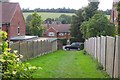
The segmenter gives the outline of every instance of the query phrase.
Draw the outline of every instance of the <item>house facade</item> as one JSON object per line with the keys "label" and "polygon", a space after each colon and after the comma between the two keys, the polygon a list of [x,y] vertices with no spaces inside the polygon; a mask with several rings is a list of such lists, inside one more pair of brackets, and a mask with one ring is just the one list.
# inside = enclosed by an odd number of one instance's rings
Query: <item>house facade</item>
{"label": "house facade", "polygon": [[2,31],[6,31],[8,34],[8,39],[9,39],[16,36],[24,36],[25,34],[25,28],[26,30],[25,25],[25,21],[20,7],[19,3],[4,2],[0,5],[2,5],[2,12],[1,10],[2,14],[1,13],[0,15],[2,15]]}
{"label": "house facade", "polygon": [[117,19],[118,17],[118,13],[116,7],[116,5],[120,0],[113,0],[113,5],[111,15],[110,17],[110,21],[114,23],[116,27],[116,32],[118,29],[118,23]]}
{"label": "house facade", "polygon": [[50,24],[48,29],[45,31],[44,36],[44,37],[55,38],[60,38],[67,39],[71,37],[70,34],[70,24]]}

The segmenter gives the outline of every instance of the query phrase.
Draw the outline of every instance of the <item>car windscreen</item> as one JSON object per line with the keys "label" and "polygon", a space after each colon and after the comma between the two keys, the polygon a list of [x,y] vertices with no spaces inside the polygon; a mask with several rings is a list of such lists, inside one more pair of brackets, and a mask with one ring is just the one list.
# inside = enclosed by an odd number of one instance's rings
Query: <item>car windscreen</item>
{"label": "car windscreen", "polygon": [[72,43],[71,46],[80,46],[80,44],[78,43]]}

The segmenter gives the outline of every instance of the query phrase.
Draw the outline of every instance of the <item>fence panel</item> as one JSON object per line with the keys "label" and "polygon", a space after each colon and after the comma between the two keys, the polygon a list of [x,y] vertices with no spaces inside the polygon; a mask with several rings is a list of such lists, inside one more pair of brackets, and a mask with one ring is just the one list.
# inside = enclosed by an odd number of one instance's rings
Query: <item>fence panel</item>
{"label": "fence panel", "polygon": [[100,50],[101,54],[101,61],[100,61],[104,68],[105,71],[105,66],[106,62],[105,64],[106,56],[105,51],[106,53],[105,49],[106,51],[106,37],[102,36],[101,37],[101,45],[100,43],[101,47],[100,45],[101,51]]}
{"label": "fence panel", "polygon": [[111,78],[113,75],[113,69],[114,61],[113,63],[114,55],[114,47],[115,43],[114,45],[115,39],[116,38],[111,37],[107,37],[107,42],[106,46],[107,44],[106,53],[106,71],[109,75],[110,73]]}
{"label": "fence panel", "polygon": [[53,41],[50,45],[52,46],[51,51],[52,49],[52,52],[57,50],[57,41]]}
{"label": "fence panel", "polygon": [[21,60],[24,60],[28,58],[27,52],[28,54],[27,49],[27,42],[21,42],[20,45],[20,54],[24,55],[23,56],[23,59]]}
{"label": "fence panel", "polygon": [[11,52],[13,52],[13,50],[17,50],[18,52],[19,53],[23,55],[23,59],[21,60],[27,60],[31,58],[33,58],[37,56],[42,55],[46,53],[47,55],[47,53],[53,51],[51,50],[56,51],[57,49],[57,40],[50,42],[52,41],[43,40],[45,41],[40,40],[42,41],[33,41],[23,42],[19,42],[9,45],[11,49]]}
{"label": "fence panel", "polygon": [[100,48],[100,37],[97,37],[97,58],[99,63],[101,61],[101,57]]}
{"label": "fence panel", "polygon": [[94,57],[97,58],[97,38],[95,36],[94,41],[94,49],[95,47]]}
{"label": "fence panel", "polygon": [[39,46],[39,52],[41,56],[43,51],[42,48],[42,41],[39,41],[38,45],[39,43],[38,48]]}
{"label": "fence panel", "polygon": [[117,36],[116,39],[116,44],[115,53],[115,57],[114,70],[114,78],[116,78],[120,77],[120,54],[119,56],[120,48],[120,37]]}
{"label": "fence panel", "polygon": [[112,77],[116,78],[120,77],[120,37],[116,37],[116,39],[113,37],[108,37],[110,36],[106,37],[103,36],[95,38],[90,38],[84,42],[85,48],[84,48],[87,52],[88,53],[92,56],[94,56],[97,60],[98,58],[98,62],[100,62],[103,66],[107,73]]}
{"label": "fence panel", "polygon": [[20,52],[20,43],[18,42],[10,45],[11,51],[12,52],[14,51],[12,50],[17,50],[19,54]]}
{"label": "fence panel", "polygon": [[118,64],[118,76],[120,79],[120,37],[118,37],[118,43],[117,41],[118,46],[116,47],[118,50],[117,49],[118,53],[117,51],[118,56],[115,57],[117,57],[116,60],[118,57],[118,62],[115,64]]}
{"label": "fence panel", "polygon": [[34,57],[36,57],[38,53],[38,41],[34,41],[34,45],[33,43],[34,47],[33,50],[34,48]]}
{"label": "fence panel", "polygon": [[92,38],[92,55],[94,58],[95,52],[94,54],[95,50],[95,42],[94,44],[95,39],[93,38]]}
{"label": "fence panel", "polygon": [[45,43],[45,41],[46,40],[42,41],[42,55],[44,55],[45,51],[45,45],[44,47]]}
{"label": "fence panel", "polygon": [[34,45],[33,47],[34,42],[32,41],[30,42],[28,42],[28,57],[29,55],[28,59],[32,58],[33,56],[34,58]]}

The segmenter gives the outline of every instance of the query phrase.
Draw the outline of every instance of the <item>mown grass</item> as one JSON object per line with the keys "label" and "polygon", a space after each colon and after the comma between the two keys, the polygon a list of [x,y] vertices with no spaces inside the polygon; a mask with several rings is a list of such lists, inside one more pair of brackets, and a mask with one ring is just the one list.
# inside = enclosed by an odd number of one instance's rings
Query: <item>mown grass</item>
{"label": "mown grass", "polygon": [[[38,12],[38,13],[42,18],[42,20],[44,20],[48,18],[55,18],[53,19],[57,18],[62,14],[70,15],[71,16],[75,14],[73,13],[56,13],[44,12]],[[32,12],[26,12],[28,13],[23,13],[25,20],[26,18],[29,14],[32,14]]]}
{"label": "mown grass", "polygon": [[59,50],[61,51],[58,51],[45,55],[39,57],[28,61],[26,61],[33,65],[38,67],[42,67],[42,70],[37,70],[33,75],[34,78],[105,78],[110,77],[103,71],[101,71],[97,69],[97,64],[99,64],[88,55],[84,55],[83,52],[84,51],[65,51]]}

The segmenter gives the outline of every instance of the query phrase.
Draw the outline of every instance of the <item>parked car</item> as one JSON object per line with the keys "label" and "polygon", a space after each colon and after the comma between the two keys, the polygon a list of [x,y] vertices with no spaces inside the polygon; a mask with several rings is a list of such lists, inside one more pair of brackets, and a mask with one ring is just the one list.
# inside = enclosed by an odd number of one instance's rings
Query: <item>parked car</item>
{"label": "parked car", "polygon": [[81,44],[84,44],[79,42],[75,42],[70,45],[66,45],[64,48],[67,50],[76,49],[76,50],[80,50]]}

